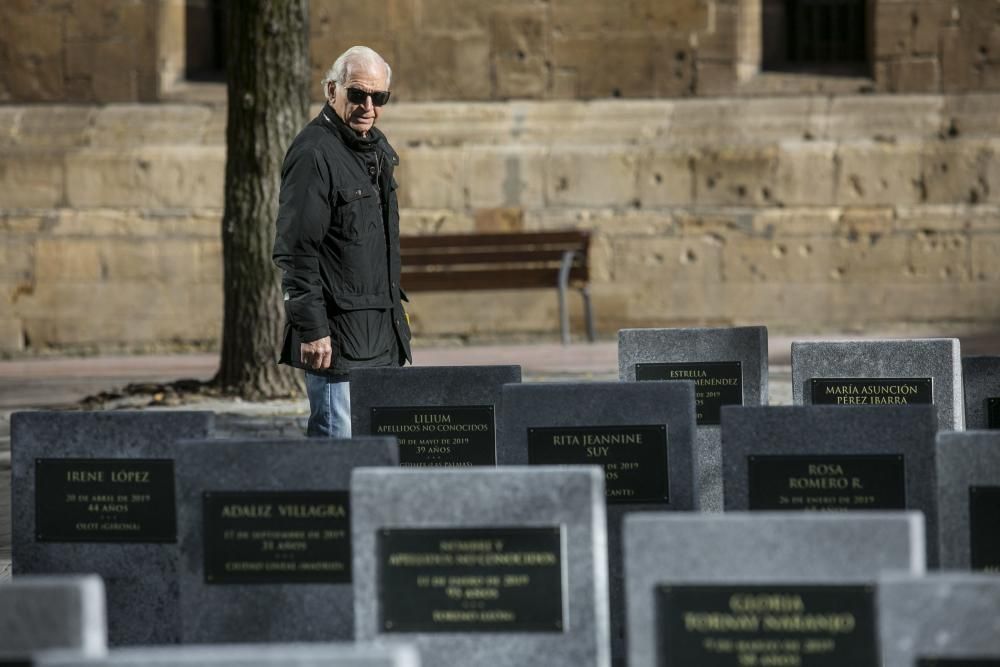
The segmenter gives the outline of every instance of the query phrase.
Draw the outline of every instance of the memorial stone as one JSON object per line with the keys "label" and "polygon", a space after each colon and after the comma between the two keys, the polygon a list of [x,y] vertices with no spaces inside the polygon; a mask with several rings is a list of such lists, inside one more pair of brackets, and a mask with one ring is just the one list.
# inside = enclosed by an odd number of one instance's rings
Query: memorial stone
{"label": "memorial stone", "polygon": [[796,405],[878,406],[885,407],[933,404],[937,408],[939,428],[943,430],[963,430],[965,421],[960,345],[958,339],[912,339],[902,340],[823,342],[794,342],[791,349],[793,400]]}
{"label": "memorial stone", "polygon": [[356,438],[351,440],[299,439],[293,440],[244,441],[236,440],[185,441],[178,444],[176,466],[180,527],[180,591],[183,608],[181,643],[237,643],[351,640],[354,636],[349,492],[351,470],[361,466],[395,466],[399,462],[394,438]]}
{"label": "memorial stone", "polygon": [[101,578],[94,576],[27,576],[0,583],[0,665],[30,665],[33,654],[43,651],[59,649],[78,652],[91,656],[103,655],[107,649],[107,633],[105,611],[105,592]]}
{"label": "memorial stone", "polygon": [[12,479],[12,554],[14,577],[27,574],[99,574],[106,586],[109,641],[112,645],[173,643],[179,640],[177,569],[178,560],[173,451],[178,439],[209,437],[214,416],[207,412],[122,412],[20,412],[11,416]]}
{"label": "memorial stone", "polygon": [[750,510],[812,511],[881,510],[918,510],[925,513],[929,564],[937,564],[937,511],[935,469],[936,412],[932,406],[859,406],[848,411],[841,407],[812,405],[750,408],[723,408],[722,432],[725,510],[729,511]]}
{"label": "memorial stone", "polygon": [[619,330],[618,351],[619,377],[622,381],[651,380],[694,380],[696,387],[696,422],[695,459],[697,484],[695,497],[698,508],[704,511],[722,511],[722,494],[720,410],[723,405],[759,406],[768,404],[768,362],[767,331],[766,327],[737,327],[733,328],[632,329]]}
{"label": "memorial stone", "polygon": [[885,667],[968,667],[1000,664],[1000,577],[990,575],[948,572],[919,577],[904,574],[888,573],[879,580],[878,589],[879,621]]}
{"label": "memorial stone", "polygon": [[351,371],[350,382],[353,435],[396,436],[399,441],[400,466],[405,467],[460,467],[497,465],[496,448],[500,438],[501,387],[507,383],[521,382],[520,366],[464,366],[447,367],[368,368]]}
{"label": "memorial stone", "polygon": [[722,514],[646,513],[627,516],[624,529],[629,629],[629,666],[697,665],[701,667],[772,665],[878,667],[879,661],[874,585],[880,572],[889,568],[922,575],[925,567],[922,517],[916,512],[835,514],[739,513]]}
{"label": "memorial stone", "polygon": [[1000,429],[1000,356],[974,356],[962,358],[965,399],[966,428],[971,430]]}
{"label": "memorial stone", "polygon": [[426,665],[489,665],[493,667],[606,667],[610,664],[607,586],[606,525],[603,474],[597,467],[573,468],[515,467],[492,469],[359,469],[354,472],[351,488],[356,624],[356,638],[361,641],[408,642],[417,646]]}
{"label": "memorial stone", "polygon": [[504,437],[497,452],[500,465],[549,465],[598,464],[604,468],[606,480],[612,633],[612,653],[617,662],[624,659],[625,618],[621,547],[621,520],[628,511],[694,510],[694,463],[695,413],[694,383],[689,380],[640,382],[540,383],[504,386]]}
{"label": "memorial stone", "polygon": [[341,643],[311,643],[306,644],[228,645],[134,648],[111,651],[105,658],[89,658],[62,652],[42,655],[36,662],[37,667],[290,667],[420,667],[419,655],[412,647],[404,646],[382,647]]}
{"label": "memorial stone", "polygon": [[1000,573],[1000,432],[984,431],[940,433],[937,440],[937,473],[941,566],[946,569],[971,570]]}

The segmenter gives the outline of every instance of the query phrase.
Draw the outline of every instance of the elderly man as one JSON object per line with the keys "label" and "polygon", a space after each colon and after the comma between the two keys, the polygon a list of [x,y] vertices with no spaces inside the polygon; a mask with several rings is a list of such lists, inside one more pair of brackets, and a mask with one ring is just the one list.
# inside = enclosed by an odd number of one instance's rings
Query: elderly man
{"label": "elderly man", "polygon": [[307,432],[309,436],[350,437],[349,371],[356,368],[401,366],[410,358],[410,332],[401,302],[398,204],[393,173],[399,158],[382,133],[374,127],[389,96],[391,68],[375,51],[358,45],[338,57],[322,82],[326,103],[319,115],[301,131],[289,147],[283,165],[273,258],[281,270],[287,326],[279,362],[304,369],[311,411]]}

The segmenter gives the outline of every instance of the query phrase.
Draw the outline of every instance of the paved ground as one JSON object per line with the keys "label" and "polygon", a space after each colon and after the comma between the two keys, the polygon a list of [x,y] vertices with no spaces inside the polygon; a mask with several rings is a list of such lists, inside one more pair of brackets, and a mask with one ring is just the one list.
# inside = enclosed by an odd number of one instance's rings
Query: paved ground
{"label": "paved ground", "polygon": [[[9,421],[11,412],[29,409],[75,409],[81,399],[106,391],[113,391],[131,383],[160,383],[186,378],[205,380],[215,374],[217,355],[157,355],[78,358],[50,358],[0,362],[0,579],[9,576],[10,544],[10,489]],[[599,342],[594,344],[581,343],[564,346],[552,343],[416,349],[414,355],[419,365],[470,365],[521,364],[525,381],[596,381],[617,379],[617,350],[615,342]],[[254,403],[235,400],[200,399],[197,403],[167,409],[202,409],[216,411],[218,425],[224,434],[301,434],[307,412],[305,399]],[[791,404],[791,393],[789,359],[791,338],[771,336],[769,343],[771,404]],[[963,354],[1000,354],[1000,332],[993,334],[962,338]],[[849,336],[828,337],[824,340],[853,338]],[[123,400],[122,406],[141,407]],[[820,339],[816,337],[796,337],[795,340]]]}

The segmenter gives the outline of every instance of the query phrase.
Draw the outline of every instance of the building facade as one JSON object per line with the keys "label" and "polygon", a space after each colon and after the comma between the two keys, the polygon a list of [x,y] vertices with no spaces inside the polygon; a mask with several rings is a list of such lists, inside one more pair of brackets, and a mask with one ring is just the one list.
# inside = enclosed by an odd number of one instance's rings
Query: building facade
{"label": "building facade", "polygon": [[[356,42],[371,45],[392,63],[394,97],[381,122],[399,152],[403,233],[578,228],[594,229],[593,290],[599,329],[606,335],[622,327],[759,324],[786,331],[954,331],[993,327],[1000,319],[1000,173],[994,154],[1000,145],[1000,0],[584,0],[375,0],[365,3],[312,0],[310,22],[314,89],[336,55]],[[0,8],[0,164],[0,353],[17,354],[48,350],[183,349],[217,345],[221,319],[221,245],[219,235],[225,162],[224,3],[210,0],[17,0]],[[415,333],[422,338],[494,339],[556,336],[556,289],[549,291],[420,294],[411,305]]]}

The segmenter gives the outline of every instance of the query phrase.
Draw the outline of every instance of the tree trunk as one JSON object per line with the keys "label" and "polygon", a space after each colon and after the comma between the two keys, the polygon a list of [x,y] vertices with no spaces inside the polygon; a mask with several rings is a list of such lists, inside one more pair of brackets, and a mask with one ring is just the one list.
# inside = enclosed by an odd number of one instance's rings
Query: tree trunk
{"label": "tree trunk", "polygon": [[308,0],[241,0],[227,4],[230,12],[226,34],[228,97],[227,153],[225,188],[225,206],[222,227],[224,270],[224,316],[220,369],[214,381],[223,391],[249,399],[274,398],[302,394],[302,383],[298,373],[276,362],[282,339],[284,317],[278,270],[271,261],[275,218],[278,204],[281,164],[287,147],[308,118],[309,103],[308,28]]}

